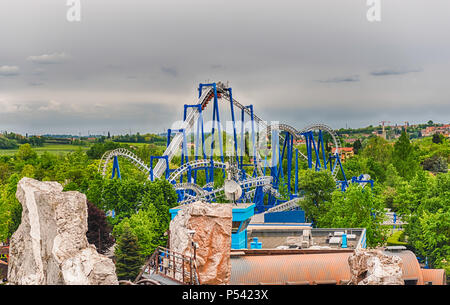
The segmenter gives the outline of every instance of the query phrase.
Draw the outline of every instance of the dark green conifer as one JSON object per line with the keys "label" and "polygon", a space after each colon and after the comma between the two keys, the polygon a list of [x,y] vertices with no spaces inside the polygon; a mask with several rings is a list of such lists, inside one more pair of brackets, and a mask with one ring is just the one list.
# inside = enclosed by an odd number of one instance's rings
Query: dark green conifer
{"label": "dark green conifer", "polygon": [[143,264],[143,258],[139,254],[139,247],[137,238],[132,231],[128,223],[125,223],[123,227],[123,232],[118,238],[116,247],[115,251],[116,261],[116,273],[119,280],[128,280],[133,281],[139,273],[141,268]]}

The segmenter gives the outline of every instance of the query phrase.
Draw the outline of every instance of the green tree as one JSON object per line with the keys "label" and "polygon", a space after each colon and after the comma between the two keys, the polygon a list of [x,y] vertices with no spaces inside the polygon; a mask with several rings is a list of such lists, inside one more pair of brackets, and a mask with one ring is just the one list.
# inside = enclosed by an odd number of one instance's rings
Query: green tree
{"label": "green tree", "polygon": [[448,165],[447,160],[443,157],[436,154],[437,155],[427,158],[422,162],[422,166],[424,170],[426,170],[430,171],[434,173],[440,173],[438,172],[444,173],[448,172]]}
{"label": "green tree", "polygon": [[0,149],[14,149],[18,147],[18,146],[15,140],[12,140],[5,137],[1,135],[0,136]]}
{"label": "green tree", "polygon": [[26,164],[23,168],[21,174],[22,177],[34,178],[35,174],[35,168],[30,164]]}
{"label": "green tree", "polygon": [[155,250],[157,246],[165,246],[165,244],[161,244],[161,234],[159,234],[159,227],[158,216],[156,212],[156,208],[150,205],[148,209],[143,209],[128,218],[123,219],[120,223],[115,226],[113,230],[113,234],[116,238],[124,234],[126,228],[129,228],[136,237],[139,248],[139,255],[144,258],[150,256]]}
{"label": "green tree", "polygon": [[32,149],[30,144],[27,143],[27,144],[20,145],[17,155],[18,159],[25,161],[32,159],[34,159],[37,157],[37,153]]}
{"label": "green tree", "polygon": [[354,148],[354,153],[357,154],[359,153],[362,148],[362,144],[360,140],[358,139],[353,143],[352,147]]}
{"label": "green tree", "polygon": [[406,183],[399,188],[397,196],[394,200],[399,202],[399,209],[403,220],[407,222],[405,226],[405,232],[408,242],[414,250],[417,255],[423,258],[427,257],[432,268],[443,268],[450,269],[448,264],[450,256],[450,246],[449,242],[450,232],[450,174],[439,174],[435,177],[424,171],[419,171],[415,178],[410,183]]}
{"label": "green tree", "polygon": [[448,204],[447,207],[439,209],[435,214],[423,209],[419,219],[420,235],[421,239],[416,239],[414,245],[420,254],[427,257],[430,264],[433,268],[444,268],[448,273],[450,270],[450,209]]}
{"label": "green tree", "polygon": [[178,197],[172,184],[164,179],[160,179],[148,184],[148,188],[143,195],[142,200],[143,205],[142,206],[145,210],[154,209],[156,213],[158,222],[158,227],[157,232],[159,240],[161,241],[157,244],[162,246],[165,245],[164,233],[168,230],[170,221],[170,214],[169,210],[177,205],[177,199]]}
{"label": "green tree", "polygon": [[403,181],[397,188],[396,195],[394,199],[394,205],[398,208],[398,212],[405,218],[415,214],[418,208],[429,195],[430,191],[430,180],[431,178],[427,172],[422,170],[419,170],[414,178],[409,182]]}
{"label": "green tree", "polygon": [[415,154],[414,149],[410,142],[409,137],[406,132],[403,131],[400,137],[396,143],[395,142],[394,149],[392,155],[392,159],[393,163],[397,170],[400,176],[408,180],[412,179],[415,175],[418,168],[418,163]]}
{"label": "green tree", "polygon": [[120,235],[117,239],[117,244],[115,249],[116,265],[116,273],[119,280],[129,280],[133,281],[139,273],[144,261],[140,254],[140,250],[137,238],[131,229],[129,224],[125,222],[122,228],[122,231]]}
{"label": "green tree", "polygon": [[17,229],[21,222],[22,207],[18,200],[17,200],[15,196],[17,189],[17,184],[21,177],[17,174],[14,174],[10,176],[8,184],[4,185],[0,191],[0,241],[4,242],[5,241],[10,238]]}
{"label": "green tree", "polygon": [[304,200],[300,200],[300,205],[305,212],[306,217],[311,221],[316,222],[316,219],[320,216],[322,204],[331,201],[331,195],[336,188],[336,184],[329,171],[315,171],[310,169],[301,172],[299,179],[299,189],[304,195]]}
{"label": "green tree", "polygon": [[395,197],[396,199],[397,194],[397,190],[404,182],[403,178],[399,176],[398,172],[393,164],[389,164],[386,171],[386,179],[384,183],[384,187],[381,192],[381,197],[382,197],[386,207],[391,209],[396,212],[398,207],[394,202]]}
{"label": "green tree", "polygon": [[442,143],[442,139],[440,135],[437,133],[435,133],[434,135],[433,133],[432,142],[436,144],[440,144]]}
{"label": "green tree", "polygon": [[104,179],[99,207],[105,211],[114,210],[116,215],[115,218],[108,218],[111,224],[115,225],[121,221],[121,220],[134,214],[142,207],[142,197],[148,187],[140,182],[133,179],[120,179],[116,178],[114,179]]}
{"label": "green tree", "polygon": [[129,145],[125,144],[116,143],[111,141],[106,141],[103,143],[96,143],[90,147],[90,148],[86,153],[87,156],[92,159],[100,159],[106,151],[112,150],[114,149],[123,147],[124,148],[129,148]]}
{"label": "green tree", "polygon": [[366,144],[362,153],[362,156],[366,158],[367,173],[370,174],[371,178],[379,182],[383,183],[386,178],[386,172],[387,166],[391,163],[392,151],[392,146],[384,139],[377,136],[369,138]]}
{"label": "green tree", "polygon": [[[140,254],[144,257],[151,255],[158,246],[165,246],[167,242],[167,237],[166,232],[169,228],[170,220],[170,214],[169,210],[177,205],[177,195],[172,185],[164,179],[160,179],[153,182],[147,183],[142,195],[139,200],[141,204],[134,208],[139,209],[139,212],[130,213],[119,223],[114,227],[114,236],[120,235],[123,229],[124,222],[128,224],[133,232],[137,237],[141,250]],[[126,213],[121,213],[122,217]]]}
{"label": "green tree", "polygon": [[[355,176],[357,177],[363,173],[368,173],[368,168],[367,164],[368,159],[360,155],[356,155],[351,158],[347,159],[343,164],[342,163],[347,180],[348,179]],[[344,179],[344,177],[339,169],[337,176],[337,177],[340,181]]]}
{"label": "green tree", "polygon": [[337,228],[366,228],[367,246],[372,247],[383,244],[386,237],[387,227],[381,226],[384,219],[384,205],[382,199],[372,191],[370,187],[363,188],[357,184],[351,184],[344,192],[337,190],[332,193],[332,200],[324,202],[321,213],[318,218],[318,227]]}

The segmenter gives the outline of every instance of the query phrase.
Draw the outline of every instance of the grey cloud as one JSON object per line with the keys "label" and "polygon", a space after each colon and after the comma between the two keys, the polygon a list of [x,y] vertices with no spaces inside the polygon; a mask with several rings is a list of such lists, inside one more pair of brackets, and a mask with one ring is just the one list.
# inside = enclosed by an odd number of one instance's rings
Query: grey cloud
{"label": "grey cloud", "polygon": [[14,76],[19,75],[19,70],[20,70],[18,66],[13,66],[3,65],[5,66],[0,66],[0,76]]}
{"label": "grey cloud", "polygon": [[28,83],[29,85],[35,87],[42,86],[46,83],[38,81],[37,81],[32,81]]}
{"label": "grey cloud", "polygon": [[409,74],[407,73],[423,72],[423,69],[420,68],[416,69],[407,69],[403,68],[399,69],[387,68],[386,69],[382,69],[373,71],[370,72],[371,75],[376,76],[398,75]]}
{"label": "grey cloud", "polygon": [[39,76],[44,74],[45,73],[45,69],[44,69],[38,68],[40,69],[36,69],[32,72],[30,73],[33,75]]}
{"label": "grey cloud", "polygon": [[[130,125],[143,131],[161,131],[170,127],[171,118],[182,119],[183,105],[196,102],[198,82],[230,81],[234,98],[245,105],[253,104],[257,115],[266,120],[280,120],[301,128],[308,119],[329,123],[338,128],[347,123],[354,127],[377,123],[379,119],[394,121],[399,114],[394,108],[401,106],[411,110],[410,117],[438,120],[443,117],[449,117],[448,74],[450,67],[450,40],[441,38],[448,35],[450,0],[434,5],[420,0],[410,0],[407,5],[398,5],[391,1],[383,2],[382,22],[372,24],[366,20],[367,4],[363,1],[346,1],[324,0],[310,1],[228,0],[226,6],[220,1],[201,0],[183,1],[146,1],[136,0],[120,1],[100,0],[83,2],[81,23],[66,22],[67,5],[53,0],[4,0],[6,13],[1,22],[9,27],[0,27],[3,50],[0,54],[0,65],[20,65],[19,77],[0,77],[0,97],[11,101],[7,108],[9,115],[0,118],[1,126],[22,126],[22,130],[51,127],[56,132],[72,128],[125,128]],[[21,113],[11,114],[22,101],[59,101],[61,105],[45,102],[30,104]],[[118,107],[146,101],[154,102],[148,106]],[[415,67],[423,67],[423,73],[413,73]],[[65,112],[54,110],[59,107],[71,110]],[[230,111],[221,106],[221,115]],[[97,103],[103,104],[103,108],[91,106]],[[423,105],[427,105],[429,113],[424,113]],[[402,73],[410,77],[397,77]],[[32,108],[36,113],[24,111]]]}
{"label": "grey cloud", "polygon": [[326,83],[339,83],[352,82],[356,82],[360,81],[359,76],[360,75],[351,75],[353,76],[348,76],[336,77],[323,80],[317,80],[317,82]]}
{"label": "grey cloud", "polygon": [[[115,133],[128,133],[130,128],[134,132],[138,131],[143,132],[161,132],[170,127],[170,122],[176,119],[170,105],[154,103],[125,103],[117,105],[110,105],[105,109],[100,105],[76,105],[84,111],[74,111],[75,105],[69,106],[70,110],[66,109],[67,105],[55,101],[43,102],[36,101],[28,104],[5,104],[8,108],[4,111],[0,110],[0,129],[14,131],[23,133],[32,131],[36,134],[54,133],[56,131],[74,134],[78,134],[78,132],[85,134],[89,128],[91,133],[98,134],[108,130]],[[95,108],[99,108],[99,111],[95,111]],[[2,102],[0,99],[0,106]]]}
{"label": "grey cloud", "polygon": [[213,64],[209,66],[212,68],[210,69],[221,69],[225,68],[223,65],[219,64]]}
{"label": "grey cloud", "polygon": [[39,64],[58,64],[63,63],[70,59],[72,57],[71,56],[63,52],[61,53],[46,54],[40,55],[36,55],[30,56],[26,59],[34,63]]}
{"label": "grey cloud", "polygon": [[178,75],[178,71],[174,68],[170,67],[161,67],[161,71],[173,77],[176,77]]}

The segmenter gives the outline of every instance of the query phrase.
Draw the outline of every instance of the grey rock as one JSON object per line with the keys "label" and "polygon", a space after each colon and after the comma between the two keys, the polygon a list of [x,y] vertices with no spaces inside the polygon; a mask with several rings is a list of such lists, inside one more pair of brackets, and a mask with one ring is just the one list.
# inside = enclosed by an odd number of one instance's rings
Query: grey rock
{"label": "grey rock", "polygon": [[16,196],[23,208],[21,224],[10,240],[10,257],[8,269],[8,280],[9,284],[30,285],[60,285],[69,284],[85,285],[118,284],[114,263],[109,258],[97,253],[95,246],[89,244],[86,237],[87,228],[87,212],[86,195],[75,191],[62,192],[63,188],[58,182],[43,182],[24,177],[20,180],[17,186]]}

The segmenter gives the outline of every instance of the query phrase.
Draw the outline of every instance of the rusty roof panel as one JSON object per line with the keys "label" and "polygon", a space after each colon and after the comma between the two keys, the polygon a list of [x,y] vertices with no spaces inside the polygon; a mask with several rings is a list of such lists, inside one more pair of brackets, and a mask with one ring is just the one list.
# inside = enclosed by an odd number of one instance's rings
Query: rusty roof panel
{"label": "rusty roof panel", "polygon": [[421,269],[423,277],[424,284],[428,284],[426,283],[431,281],[432,285],[446,285],[445,269]]}
{"label": "rusty roof panel", "polygon": [[285,284],[300,283],[307,283],[311,284],[318,283],[340,283],[341,280],[349,280],[351,276],[349,266],[347,261],[351,253],[328,253],[324,254],[292,255],[249,256],[231,259],[232,269],[231,280],[230,284],[258,284],[262,282],[267,283]]}
{"label": "rusty roof panel", "polygon": [[[265,255],[246,255],[231,259],[232,270],[230,284],[240,285],[241,284],[256,285],[260,283],[269,283],[282,285],[287,284],[333,284],[331,283],[343,284],[347,283],[351,277],[348,259],[352,253],[346,252],[339,253],[305,254],[297,254],[283,255],[279,254]],[[388,255],[397,255],[402,258],[403,264],[403,279],[417,279],[417,284],[420,285],[424,284],[424,278],[418,262],[413,252],[409,251],[392,252],[386,251],[384,253]],[[440,274],[433,274],[429,273],[426,278],[440,278]]]}
{"label": "rusty roof panel", "polygon": [[393,251],[395,252],[387,251],[383,251],[384,254],[392,256],[394,255],[398,256],[402,259],[403,263],[402,271],[403,273],[403,279],[417,279],[417,285],[423,285],[423,278],[419,263],[415,255],[412,251],[406,250],[404,251]]}

